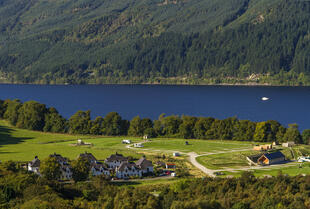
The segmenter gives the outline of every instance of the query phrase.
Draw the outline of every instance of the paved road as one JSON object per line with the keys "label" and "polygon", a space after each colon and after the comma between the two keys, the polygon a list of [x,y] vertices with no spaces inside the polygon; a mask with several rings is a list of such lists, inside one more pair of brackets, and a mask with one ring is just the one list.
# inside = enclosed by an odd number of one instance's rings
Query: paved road
{"label": "paved road", "polygon": [[198,155],[194,152],[190,152],[192,153],[188,153],[189,157],[189,161],[196,167],[206,174],[212,177],[215,177],[214,170],[209,169],[205,167],[199,163],[198,163],[196,159],[198,156],[202,156],[200,155]]}
{"label": "paved road", "polygon": [[[205,156],[217,154],[229,153],[234,152],[246,151],[253,150],[250,148],[246,148],[248,149],[237,149],[227,150],[215,152],[211,152],[198,155],[198,154],[194,152],[186,153],[177,151],[169,150],[163,150],[166,152],[177,152],[181,154],[188,155],[189,157],[189,161],[197,168],[207,175],[212,177],[216,177],[215,172],[227,171],[231,172],[238,171],[244,170],[243,171],[259,169],[262,170],[274,168],[279,167],[287,167],[291,166],[296,165],[295,163],[279,164],[275,165],[263,166],[246,166],[235,168],[216,169],[216,170],[211,169],[207,168],[199,163],[200,162],[197,162],[196,158],[201,156]],[[162,150],[155,150],[145,149],[137,148],[140,150],[160,151],[164,151]],[[132,146],[132,145],[125,146],[129,149],[138,149],[133,147]],[[143,142],[141,143],[145,143],[147,142]]]}

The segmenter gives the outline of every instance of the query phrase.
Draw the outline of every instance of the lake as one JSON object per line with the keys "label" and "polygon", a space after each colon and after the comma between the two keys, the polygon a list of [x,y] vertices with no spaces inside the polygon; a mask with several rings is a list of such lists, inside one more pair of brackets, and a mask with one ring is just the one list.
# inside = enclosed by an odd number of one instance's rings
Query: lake
{"label": "lake", "polygon": [[[209,116],[221,119],[235,116],[240,119],[248,119],[254,121],[276,120],[286,126],[291,123],[297,123],[301,130],[310,128],[310,87],[269,87],[235,86],[196,86],[150,85],[44,85],[22,85],[0,84],[0,98],[1,100],[18,98],[23,101],[34,100],[45,104],[49,107],[55,107],[64,117],[68,118],[78,110],[91,110],[92,117],[101,116],[113,111],[118,112],[124,118],[130,120],[135,116],[146,117],[157,119],[161,113],[182,115],[205,116]],[[262,101],[261,97],[266,97],[271,98],[267,101]]]}

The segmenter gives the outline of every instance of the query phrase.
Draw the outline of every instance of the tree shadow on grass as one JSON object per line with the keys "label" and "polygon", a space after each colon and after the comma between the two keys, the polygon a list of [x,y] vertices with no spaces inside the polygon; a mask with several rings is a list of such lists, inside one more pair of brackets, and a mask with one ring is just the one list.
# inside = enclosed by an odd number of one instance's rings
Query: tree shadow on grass
{"label": "tree shadow on grass", "polygon": [[28,139],[33,139],[30,137],[13,137],[11,134],[13,131],[14,130],[7,127],[3,126],[0,125],[0,146],[3,145],[13,144],[17,144],[23,142]]}

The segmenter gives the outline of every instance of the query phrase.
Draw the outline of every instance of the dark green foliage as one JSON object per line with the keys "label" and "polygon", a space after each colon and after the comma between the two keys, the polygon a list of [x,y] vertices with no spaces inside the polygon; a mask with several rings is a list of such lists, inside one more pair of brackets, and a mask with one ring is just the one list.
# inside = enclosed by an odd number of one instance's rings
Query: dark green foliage
{"label": "dark green foliage", "polygon": [[3,100],[0,100],[0,118],[3,118],[3,116],[6,110],[6,107]]}
{"label": "dark green foliage", "polygon": [[46,110],[46,106],[37,102],[33,101],[30,101],[26,102],[19,108],[18,113],[18,120],[16,124],[17,127],[22,128],[41,131],[43,130]]}
{"label": "dark green foliage", "polygon": [[305,129],[302,133],[302,139],[304,144],[310,144],[310,129]]}
{"label": "dark green foliage", "polygon": [[110,112],[112,113],[109,113],[104,117],[102,133],[105,135],[112,136],[121,135],[125,135],[127,132],[128,127],[127,126],[127,122],[123,120],[119,114],[115,112]]}
{"label": "dark green foliage", "polygon": [[138,116],[136,116],[130,121],[130,125],[128,131],[128,135],[133,136],[140,136],[147,135],[151,137],[155,135],[155,131],[153,129],[153,123],[151,119],[147,118],[142,119]]}
{"label": "dark green foliage", "polygon": [[12,125],[16,125],[16,124],[18,120],[18,114],[20,107],[21,109],[22,103],[19,101],[21,100],[5,100],[4,105],[6,106],[6,110],[4,114],[3,118],[8,120]]}
{"label": "dark green foliage", "polygon": [[289,124],[289,127],[285,133],[283,137],[284,139],[284,141],[294,141],[296,143],[302,143],[302,138],[298,129],[298,125],[296,124]]}
{"label": "dark green foliage", "polygon": [[48,109],[45,115],[45,124],[43,130],[45,132],[63,133],[65,133],[67,130],[67,123],[66,119],[61,116],[56,109],[52,107],[53,108],[48,108]]}
{"label": "dark green foliage", "polygon": [[35,2],[30,0],[0,1],[0,82],[45,83],[49,84],[68,83],[167,83],[211,84],[226,83],[268,83],[280,85],[310,85],[309,31],[310,5],[308,1],[266,0],[239,0],[229,1],[225,0],[159,1],[148,0],[141,2],[126,0],[114,1],[107,3],[100,0],[60,1]]}
{"label": "dark green foliage", "polygon": [[197,118],[196,117],[186,116],[182,116],[182,124],[180,124],[179,128],[179,132],[181,137],[186,139],[193,138],[194,138],[194,130],[195,124],[197,120]]}
{"label": "dark green foliage", "polygon": [[55,108],[50,108],[46,109],[45,105],[32,101],[26,102],[23,104],[18,100],[7,100],[3,103],[6,109],[4,117],[14,125],[14,121],[17,121],[17,127],[26,128],[32,130],[42,130],[46,132],[101,135],[112,136],[130,135],[131,136],[142,136],[147,135],[150,137],[180,137],[186,139],[192,138],[203,139],[239,140],[240,141],[277,142],[295,141],[297,143],[309,143],[308,131],[304,131],[303,136],[301,136],[297,125],[292,125],[288,128],[286,128],[276,121],[272,120],[260,122],[253,122],[246,120],[239,120],[234,117],[221,120],[208,117],[178,116],[177,115],[165,116],[165,114],[161,114],[158,119],[153,121],[148,118],[141,118],[138,116],[134,117],[131,121],[123,120],[119,114],[115,112],[108,113],[104,118],[100,116],[91,121],[90,111],[79,111],[69,118],[69,122],[59,114]]}
{"label": "dark green foliage", "polygon": [[40,165],[40,172],[44,178],[45,178],[48,180],[56,180],[60,179],[61,173],[61,166],[55,157],[48,157],[48,158],[42,161]]}
{"label": "dark green foliage", "polygon": [[75,182],[82,181],[88,180],[87,179],[89,175],[90,167],[91,166],[88,160],[84,158],[78,158],[78,159],[74,161],[71,163],[72,167],[72,177]]}
{"label": "dark green foliage", "polygon": [[91,125],[90,134],[96,135],[100,135],[102,134],[103,126],[104,119],[100,116],[99,116],[95,118],[96,119],[92,121]]}
{"label": "dark green foliage", "polygon": [[70,117],[69,122],[69,133],[78,134],[89,134],[91,123],[90,111],[89,110],[87,111],[77,111],[75,114]]}
{"label": "dark green foliage", "polygon": [[[297,176],[291,177],[280,174],[276,177],[268,178],[255,178],[252,173],[248,172],[243,173],[240,178],[219,178],[189,179],[181,180],[175,183],[132,187],[125,186],[120,187],[106,180],[102,176],[92,178],[92,181],[73,183],[61,183],[22,171],[12,172],[1,166],[0,172],[3,176],[0,179],[0,204],[1,208],[97,208],[109,208],[113,209],[130,208],[152,209],[169,208],[194,209],[198,208],[215,209],[229,208],[238,209],[275,208],[309,208],[310,180],[310,176]],[[153,194],[158,192],[158,196]]]}

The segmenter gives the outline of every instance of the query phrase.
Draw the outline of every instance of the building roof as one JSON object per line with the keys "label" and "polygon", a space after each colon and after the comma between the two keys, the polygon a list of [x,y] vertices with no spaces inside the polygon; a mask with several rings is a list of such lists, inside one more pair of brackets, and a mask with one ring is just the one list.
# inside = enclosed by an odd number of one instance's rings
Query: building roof
{"label": "building roof", "polygon": [[29,163],[31,167],[40,167],[40,161],[36,155],[35,158],[30,162]]}
{"label": "building roof", "polygon": [[270,160],[280,158],[285,158],[285,157],[282,152],[278,151],[279,152],[268,153],[264,154],[265,157]]}
{"label": "building roof", "polygon": [[153,166],[151,161],[145,159],[147,158],[143,157],[139,159],[136,163],[136,165],[140,167],[141,169],[145,169],[149,167],[152,167]]}
{"label": "building roof", "polygon": [[99,170],[102,168],[102,169],[107,170],[108,170],[104,165],[104,164],[97,162],[98,163],[94,163],[91,165],[94,169]]}
{"label": "building roof", "polygon": [[55,154],[51,154],[50,157],[52,157],[57,158],[55,159],[59,162],[67,162],[67,158],[62,157],[60,154],[59,154],[53,153]]}
{"label": "building roof", "polygon": [[119,167],[118,170],[119,171],[124,171],[126,167],[130,170],[134,168],[137,170],[139,169],[138,165],[137,167],[135,163],[129,162],[122,162]]}
{"label": "building roof", "polygon": [[106,159],[106,162],[121,161],[128,161],[128,159],[121,154],[115,153],[117,154],[112,154],[111,156]]}
{"label": "building roof", "polygon": [[86,153],[83,153],[79,154],[78,158],[82,158],[85,159],[90,162],[94,162],[98,160],[91,154],[93,153],[84,152]]}
{"label": "building roof", "polygon": [[247,158],[248,158],[253,162],[257,162],[257,160],[264,154],[258,154],[254,155],[247,156]]}

